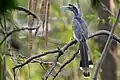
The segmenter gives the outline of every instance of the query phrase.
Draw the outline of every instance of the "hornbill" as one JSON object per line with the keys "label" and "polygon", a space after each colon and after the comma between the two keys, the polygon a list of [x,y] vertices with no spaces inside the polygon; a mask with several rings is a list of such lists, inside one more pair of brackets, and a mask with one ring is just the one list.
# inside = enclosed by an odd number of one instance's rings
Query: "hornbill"
{"label": "hornbill", "polygon": [[88,32],[86,23],[82,17],[80,10],[78,8],[71,4],[66,5],[68,6],[62,6],[62,8],[66,9],[72,12],[73,16],[72,31],[73,29],[73,37],[78,41],[80,50],[81,61],[80,62],[80,69],[82,70],[84,77],[89,77],[90,75],[89,68],[92,67],[93,67],[92,59],[91,61],[88,55],[88,48],[86,42],[86,41],[88,38]]}

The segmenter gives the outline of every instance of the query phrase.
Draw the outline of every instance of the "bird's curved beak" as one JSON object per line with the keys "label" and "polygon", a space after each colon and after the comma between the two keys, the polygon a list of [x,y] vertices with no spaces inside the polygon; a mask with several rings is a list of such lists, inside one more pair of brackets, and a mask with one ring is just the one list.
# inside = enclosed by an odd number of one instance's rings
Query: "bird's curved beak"
{"label": "bird's curved beak", "polygon": [[70,10],[72,8],[69,6],[64,6],[60,7],[61,9]]}

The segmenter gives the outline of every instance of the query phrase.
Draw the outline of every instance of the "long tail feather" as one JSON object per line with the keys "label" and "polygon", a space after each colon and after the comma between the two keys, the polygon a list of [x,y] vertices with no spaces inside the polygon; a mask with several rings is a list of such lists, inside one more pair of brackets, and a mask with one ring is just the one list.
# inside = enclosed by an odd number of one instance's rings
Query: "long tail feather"
{"label": "long tail feather", "polygon": [[81,59],[80,64],[80,68],[83,72],[84,77],[89,77],[90,75],[89,70],[89,66],[88,53],[87,52],[88,50],[85,38],[84,40],[80,41],[80,51]]}
{"label": "long tail feather", "polygon": [[89,63],[88,59],[87,48],[86,41],[80,41],[80,48],[81,60],[81,65],[84,69],[84,67],[89,67]]}

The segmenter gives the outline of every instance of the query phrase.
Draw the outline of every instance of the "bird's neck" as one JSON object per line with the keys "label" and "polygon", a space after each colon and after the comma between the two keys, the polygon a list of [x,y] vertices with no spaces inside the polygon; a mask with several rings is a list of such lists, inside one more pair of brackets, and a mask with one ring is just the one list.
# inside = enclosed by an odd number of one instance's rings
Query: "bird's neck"
{"label": "bird's neck", "polygon": [[81,17],[77,16],[75,16],[74,19],[77,19],[81,24],[83,21],[83,19]]}
{"label": "bird's neck", "polygon": [[73,11],[73,16],[76,17],[80,18],[81,16],[81,14],[78,10],[78,12],[74,10]]}
{"label": "bird's neck", "polygon": [[74,19],[78,19],[81,20],[82,18],[78,15],[79,16],[74,16]]}
{"label": "bird's neck", "polygon": [[74,18],[75,17],[79,17],[78,13],[74,12],[73,13]]}
{"label": "bird's neck", "polygon": [[78,14],[73,14],[73,17],[76,18],[82,19],[80,15]]}

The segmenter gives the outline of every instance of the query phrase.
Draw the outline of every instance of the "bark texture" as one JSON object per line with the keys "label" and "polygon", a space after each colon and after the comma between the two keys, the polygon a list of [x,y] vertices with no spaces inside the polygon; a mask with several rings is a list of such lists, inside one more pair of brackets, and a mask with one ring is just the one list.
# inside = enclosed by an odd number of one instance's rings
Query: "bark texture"
{"label": "bark texture", "polygon": [[[102,66],[101,79],[104,80],[116,80],[117,79],[116,70],[117,69],[116,66],[116,62],[113,56],[114,55],[118,54],[117,53],[117,42],[114,41],[113,40],[109,49],[106,57],[104,61]],[[99,26],[98,29],[101,30],[106,30],[110,31],[110,30],[112,26],[109,22],[108,17],[111,16],[109,12],[104,10],[106,9],[101,5],[100,6],[98,10],[98,12],[99,18],[102,20],[99,22]],[[114,0],[101,0],[101,1],[114,15],[114,11],[115,5]],[[106,41],[108,38],[108,37],[104,35],[105,36],[100,36],[97,41],[98,41],[99,45],[100,52],[102,52],[103,49],[105,45]],[[105,23],[102,22],[103,18],[105,21]]]}

